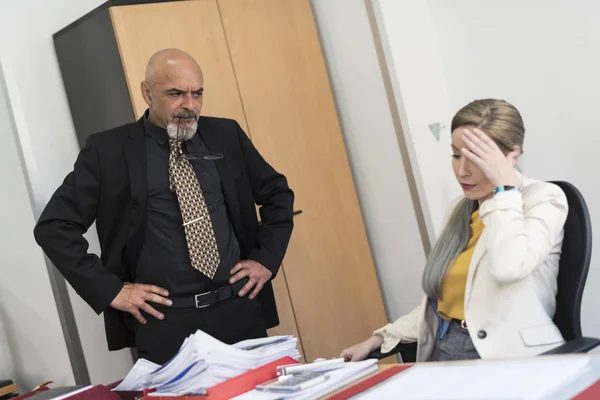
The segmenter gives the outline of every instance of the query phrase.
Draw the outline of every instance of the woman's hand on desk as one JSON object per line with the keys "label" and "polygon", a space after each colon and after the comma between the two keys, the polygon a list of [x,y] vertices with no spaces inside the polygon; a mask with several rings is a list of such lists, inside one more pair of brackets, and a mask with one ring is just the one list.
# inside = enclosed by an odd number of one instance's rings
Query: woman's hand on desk
{"label": "woman's hand on desk", "polygon": [[340,357],[345,359],[345,361],[361,361],[367,358],[368,354],[380,347],[383,343],[383,337],[377,335],[373,335],[368,339],[351,347],[345,349],[341,352]]}
{"label": "woman's hand on desk", "polygon": [[111,302],[110,306],[121,311],[127,312],[133,315],[140,323],[145,324],[146,320],[141,313],[142,310],[160,320],[164,319],[164,314],[159,312],[147,303],[147,301],[168,306],[172,304],[172,300],[165,298],[169,294],[167,290],[154,285],[125,283],[118,295]]}

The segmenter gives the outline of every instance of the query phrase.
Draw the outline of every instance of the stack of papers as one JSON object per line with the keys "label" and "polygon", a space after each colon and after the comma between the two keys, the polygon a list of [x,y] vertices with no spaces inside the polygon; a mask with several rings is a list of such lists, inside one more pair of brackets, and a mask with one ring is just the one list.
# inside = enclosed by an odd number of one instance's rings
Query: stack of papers
{"label": "stack of papers", "polygon": [[157,389],[151,395],[168,395],[201,394],[206,393],[206,389],[246,372],[284,357],[288,356],[298,360],[300,355],[297,349],[297,339],[292,336],[277,336],[243,341],[229,346],[202,331],[198,331],[186,339],[180,349],[174,357],[162,366],[155,364],[143,359],[138,360],[126,378],[113,390],[122,391],[141,390],[145,388]]}

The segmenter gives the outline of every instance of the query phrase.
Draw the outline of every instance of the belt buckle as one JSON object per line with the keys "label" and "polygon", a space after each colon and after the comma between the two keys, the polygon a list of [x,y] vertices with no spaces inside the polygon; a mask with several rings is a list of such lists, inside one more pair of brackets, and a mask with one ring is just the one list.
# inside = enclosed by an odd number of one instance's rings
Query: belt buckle
{"label": "belt buckle", "polygon": [[467,326],[466,322],[465,320],[461,320],[460,322],[460,326],[464,329],[468,329]]}
{"label": "belt buckle", "polygon": [[210,306],[210,304],[203,305],[199,305],[199,298],[203,296],[209,295],[213,292],[208,291],[210,292],[207,292],[195,295],[195,305],[197,309],[200,309],[205,308]]}

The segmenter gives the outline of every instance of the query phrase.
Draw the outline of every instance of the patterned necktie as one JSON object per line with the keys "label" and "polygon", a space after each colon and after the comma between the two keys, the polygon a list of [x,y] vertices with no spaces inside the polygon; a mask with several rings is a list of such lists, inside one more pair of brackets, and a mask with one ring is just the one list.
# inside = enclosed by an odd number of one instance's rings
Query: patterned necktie
{"label": "patterned necktie", "polygon": [[170,187],[171,191],[176,193],[181,210],[186,239],[192,266],[208,277],[213,278],[219,265],[220,259],[213,226],[204,196],[194,170],[188,159],[179,156],[182,152],[182,142],[173,139],[169,141],[170,147],[169,165]]}

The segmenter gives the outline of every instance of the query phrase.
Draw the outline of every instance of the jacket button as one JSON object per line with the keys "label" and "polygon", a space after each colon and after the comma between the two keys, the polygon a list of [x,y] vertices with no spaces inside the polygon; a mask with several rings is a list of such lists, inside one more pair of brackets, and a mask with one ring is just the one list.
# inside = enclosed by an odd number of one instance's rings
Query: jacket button
{"label": "jacket button", "polygon": [[481,331],[478,331],[478,338],[481,339],[485,339],[487,337],[487,333],[483,330],[479,330]]}

